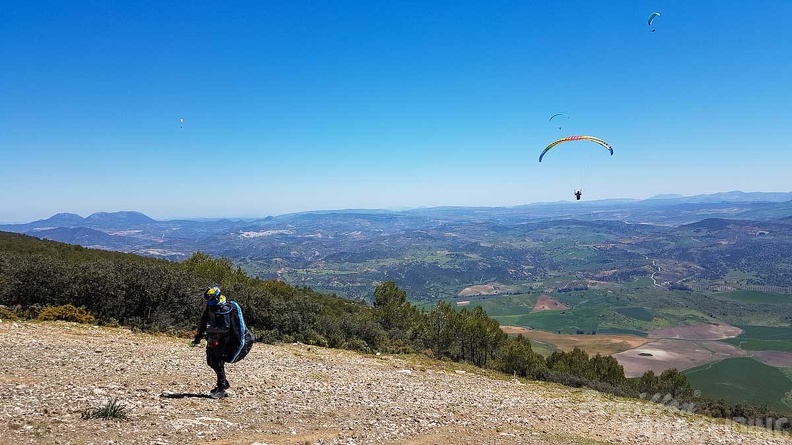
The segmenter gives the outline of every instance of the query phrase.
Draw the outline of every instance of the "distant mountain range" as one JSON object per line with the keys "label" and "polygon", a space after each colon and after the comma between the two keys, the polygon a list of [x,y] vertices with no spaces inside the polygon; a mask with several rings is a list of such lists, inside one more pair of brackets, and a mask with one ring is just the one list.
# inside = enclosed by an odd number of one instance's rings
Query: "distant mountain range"
{"label": "distant mountain range", "polygon": [[340,234],[358,231],[362,237],[368,231],[380,233],[397,232],[404,229],[421,229],[444,222],[448,224],[477,222],[504,223],[548,221],[572,218],[585,221],[608,220],[664,226],[677,226],[715,217],[748,220],[771,220],[792,216],[792,192],[777,192],[769,193],[732,191],[686,197],[678,195],[658,195],[645,200],[617,199],[594,201],[539,203],[509,207],[439,207],[392,211],[377,209],[354,209],[302,212],[252,220],[176,220],[158,221],[136,211],[101,212],[85,217],[71,213],[58,213],[49,218],[28,223],[0,225],[0,230],[28,234],[36,237],[93,247],[180,259],[198,250],[226,250],[214,247],[223,239],[240,239],[255,244],[255,240],[275,234],[282,235],[287,232],[300,232],[299,228],[312,227],[318,237],[330,239]]}
{"label": "distant mountain range", "polygon": [[[785,263],[788,254],[786,233],[792,226],[792,193],[745,193],[736,191],[688,197],[661,195],[645,200],[616,200],[540,203],[511,207],[436,207],[396,211],[382,210],[349,210],[301,212],[252,220],[180,220],[158,221],[138,212],[96,213],[86,217],[66,212],[25,224],[0,225],[1,230],[95,248],[128,252],[180,261],[197,251],[229,258],[262,278],[277,278],[335,292],[353,294],[370,288],[372,282],[395,278],[414,294],[453,292],[473,283],[490,280],[515,283],[534,279],[549,271],[571,270],[560,249],[574,249],[576,245],[606,246],[603,255],[622,265],[615,277],[626,279],[641,272],[628,264],[653,252],[675,262],[687,261],[708,272],[707,280],[739,261],[738,255],[758,254],[754,263],[764,265],[758,283],[787,286],[792,280],[777,264]],[[606,271],[584,272],[595,280]],[[444,290],[431,290],[443,282]]]}

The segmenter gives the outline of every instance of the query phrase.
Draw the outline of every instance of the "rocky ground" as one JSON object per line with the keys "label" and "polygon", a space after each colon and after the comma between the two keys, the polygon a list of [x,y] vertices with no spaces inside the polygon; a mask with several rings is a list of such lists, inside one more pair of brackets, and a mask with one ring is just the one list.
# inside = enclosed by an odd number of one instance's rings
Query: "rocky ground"
{"label": "rocky ground", "polygon": [[[187,339],[141,334],[118,328],[103,328],[65,323],[33,323],[0,321],[0,443],[5,444],[372,444],[598,444],[602,443],[735,444],[792,444],[791,436],[682,412],[645,401],[622,399],[590,391],[543,383],[504,378],[462,365],[436,362],[418,357],[360,355],[350,352],[299,345],[255,345],[247,359],[229,366],[230,397],[218,400],[197,397],[165,398],[162,393],[204,393],[213,386],[214,374],[204,363],[203,348],[189,348]],[[99,407],[114,397],[126,406],[127,421],[83,420],[80,415],[85,409]]]}

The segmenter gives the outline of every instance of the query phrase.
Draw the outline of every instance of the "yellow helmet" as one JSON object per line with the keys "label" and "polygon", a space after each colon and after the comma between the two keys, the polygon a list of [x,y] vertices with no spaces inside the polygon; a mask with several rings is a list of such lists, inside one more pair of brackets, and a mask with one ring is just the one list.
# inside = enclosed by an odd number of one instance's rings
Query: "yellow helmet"
{"label": "yellow helmet", "polygon": [[222,295],[222,292],[219,286],[215,285],[206,289],[204,293],[204,297],[208,305],[214,305],[226,302],[225,296]]}

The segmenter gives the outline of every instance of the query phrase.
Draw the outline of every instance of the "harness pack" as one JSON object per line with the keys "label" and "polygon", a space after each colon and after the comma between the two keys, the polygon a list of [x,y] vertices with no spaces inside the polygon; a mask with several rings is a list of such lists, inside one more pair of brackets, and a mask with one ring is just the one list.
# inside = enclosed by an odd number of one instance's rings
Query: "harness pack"
{"label": "harness pack", "polygon": [[238,302],[232,301],[220,304],[217,310],[209,312],[209,322],[206,330],[207,334],[221,336],[228,335],[226,352],[227,362],[234,363],[243,359],[249,352],[256,338],[246,326],[241,309]]}

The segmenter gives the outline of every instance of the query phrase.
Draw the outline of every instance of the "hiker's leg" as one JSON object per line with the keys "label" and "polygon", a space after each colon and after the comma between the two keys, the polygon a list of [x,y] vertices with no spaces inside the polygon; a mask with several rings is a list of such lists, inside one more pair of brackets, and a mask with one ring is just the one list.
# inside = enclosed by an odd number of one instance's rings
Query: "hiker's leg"
{"label": "hiker's leg", "polygon": [[226,376],[224,365],[225,363],[223,359],[217,359],[213,367],[217,377],[217,387],[222,389],[226,389],[230,386],[227,381]]}
{"label": "hiker's leg", "polygon": [[225,365],[224,357],[216,355],[216,353],[211,349],[207,349],[207,364],[215,371],[217,380],[217,384],[216,388],[224,389],[229,387],[226,377],[224,365]]}

